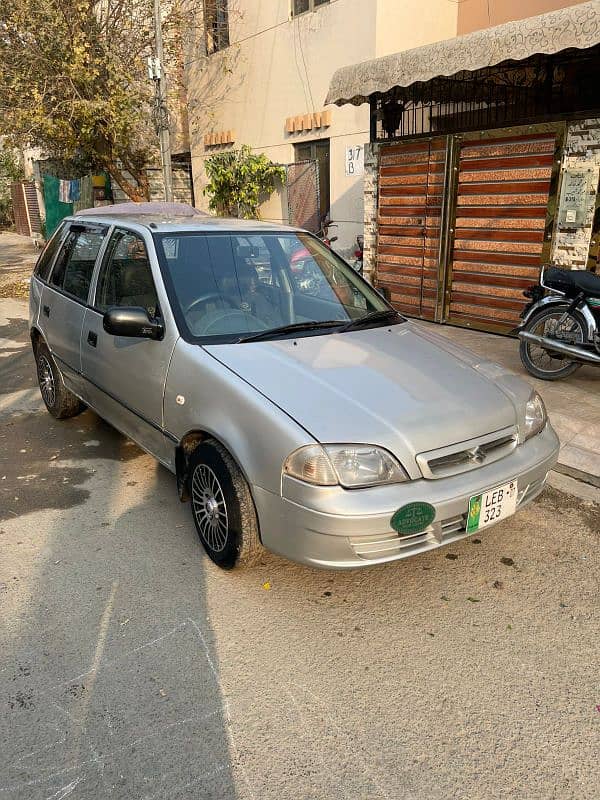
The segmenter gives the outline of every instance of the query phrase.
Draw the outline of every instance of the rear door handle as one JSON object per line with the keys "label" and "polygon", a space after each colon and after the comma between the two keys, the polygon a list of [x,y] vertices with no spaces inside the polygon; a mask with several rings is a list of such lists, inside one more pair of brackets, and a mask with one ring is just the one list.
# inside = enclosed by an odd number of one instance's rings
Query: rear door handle
{"label": "rear door handle", "polygon": [[48,305],[43,305],[43,314],[48,317],[50,316],[50,306]]}
{"label": "rear door handle", "polygon": [[97,345],[97,335],[94,331],[89,331],[88,333],[87,340],[88,344],[92,346],[92,347],[96,347]]}

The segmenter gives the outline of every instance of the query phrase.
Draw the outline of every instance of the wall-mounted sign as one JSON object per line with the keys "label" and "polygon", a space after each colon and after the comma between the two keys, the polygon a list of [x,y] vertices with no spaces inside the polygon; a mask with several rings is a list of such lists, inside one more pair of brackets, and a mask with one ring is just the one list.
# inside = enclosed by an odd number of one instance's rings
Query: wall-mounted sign
{"label": "wall-mounted sign", "polygon": [[363,175],[364,171],[364,145],[355,145],[346,148],[345,159],[345,174],[352,177],[356,176]]}
{"label": "wall-mounted sign", "polygon": [[565,227],[579,228],[587,223],[590,199],[590,184],[594,171],[566,169],[562,175],[562,180],[559,207],[559,224]]}

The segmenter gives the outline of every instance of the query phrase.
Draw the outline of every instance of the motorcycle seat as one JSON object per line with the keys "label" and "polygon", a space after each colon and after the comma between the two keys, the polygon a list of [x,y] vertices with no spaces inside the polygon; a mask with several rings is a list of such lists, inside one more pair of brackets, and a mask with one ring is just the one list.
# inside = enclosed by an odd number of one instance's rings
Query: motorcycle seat
{"label": "motorcycle seat", "polygon": [[551,267],[544,271],[544,284],[549,287],[572,294],[574,291],[579,292],[583,292],[588,296],[596,298],[600,298],[600,276],[585,270],[568,270],[555,267]]}

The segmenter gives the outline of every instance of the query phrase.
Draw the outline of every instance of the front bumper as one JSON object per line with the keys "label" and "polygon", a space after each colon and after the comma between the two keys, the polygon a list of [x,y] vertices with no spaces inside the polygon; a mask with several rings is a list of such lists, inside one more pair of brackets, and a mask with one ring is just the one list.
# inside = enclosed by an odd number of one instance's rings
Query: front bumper
{"label": "front bumper", "polygon": [[[466,536],[466,518],[470,497],[516,478],[518,482],[518,510],[531,501],[542,491],[548,471],[555,465],[558,456],[559,440],[548,423],[544,430],[501,460],[455,476],[433,480],[422,479],[396,485],[349,491],[338,487],[310,487],[292,478],[284,477],[283,497],[254,486],[253,493],[258,513],[262,542],[269,549],[291,560],[322,568],[356,568],[400,559],[453,542]],[[397,508],[414,501],[426,501],[436,508],[435,521],[421,533],[401,537],[390,527],[390,519]]]}

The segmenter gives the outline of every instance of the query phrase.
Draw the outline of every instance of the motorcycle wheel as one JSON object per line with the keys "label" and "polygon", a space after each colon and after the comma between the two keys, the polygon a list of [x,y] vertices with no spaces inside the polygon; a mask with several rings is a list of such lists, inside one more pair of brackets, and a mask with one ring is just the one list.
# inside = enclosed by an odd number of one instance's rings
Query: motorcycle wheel
{"label": "motorcycle wheel", "polygon": [[[539,336],[561,339],[571,344],[583,343],[585,339],[585,332],[586,326],[584,318],[576,311],[567,313],[567,308],[554,306],[541,311],[530,320],[525,330]],[[520,340],[520,355],[522,363],[531,375],[542,380],[557,380],[570,376],[583,365],[557,352],[549,351],[533,343]]]}

